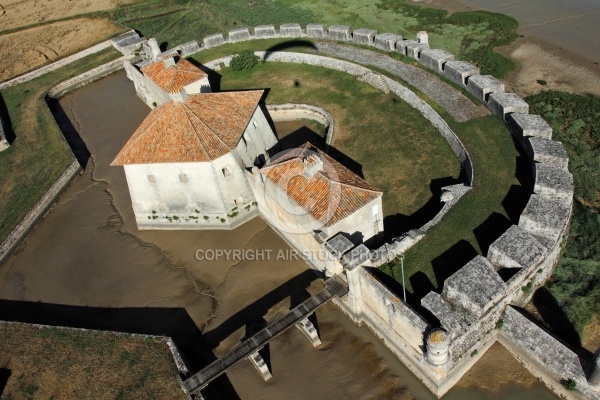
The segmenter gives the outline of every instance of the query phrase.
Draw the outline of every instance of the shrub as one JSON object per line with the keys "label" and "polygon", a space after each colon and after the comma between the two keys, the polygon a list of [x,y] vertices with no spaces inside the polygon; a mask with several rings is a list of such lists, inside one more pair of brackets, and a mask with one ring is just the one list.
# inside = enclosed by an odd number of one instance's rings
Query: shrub
{"label": "shrub", "polygon": [[502,318],[498,320],[495,326],[496,329],[501,329],[503,326],[504,322]]}
{"label": "shrub", "polygon": [[576,390],[577,386],[577,384],[575,380],[571,379],[563,379],[562,378],[561,383],[567,390],[572,391]]}
{"label": "shrub", "polygon": [[232,58],[230,66],[234,71],[238,71],[251,69],[258,64],[259,57],[255,55],[252,51],[248,50],[243,50]]}
{"label": "shrub", "polygon": [[537,82],[537,83],[541,85],[545,85],[543,86],[547,85],[547,81],[545,80],[539,79],[535,81]]}

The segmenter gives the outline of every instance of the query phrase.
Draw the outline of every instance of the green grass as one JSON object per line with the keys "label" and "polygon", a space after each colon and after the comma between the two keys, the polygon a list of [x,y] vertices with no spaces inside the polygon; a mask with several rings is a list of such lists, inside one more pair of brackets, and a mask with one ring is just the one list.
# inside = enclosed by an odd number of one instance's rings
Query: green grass
{"label": "green grass", "polygon": [[[509,222],[509,216],[502,203],[513,185],[520,185],[515,177],[516,158],[518,154],[510,134],[502,122],[493,116],[478,119],[463,123],[453,123],[442,111],[438,111],[450,124],[470,153],[473,162],[475,179],[473,189],[462,198],[450,211],[442,221],[428,232],[426,238],[407,251],[404,261],[407,290],[419,297],[431,290],[440,288],[444,280],[471,259],[475,254],[485,254],[486,248],[494,238],[494,231],[498,236],[503,232],[502,227]],[[383,271],[397,280],[401,280],[400,261],[381,267]],[[489,232],[482,232],[478,230],[484,223],[491,226]]]}
{"label": "green grass", "polygon": [[584,330],[594,315],[600,315],[600,164],[600,98],[590,97],[553,91],[548,91],[526,98],[531,107],[530,112],[540,114],[549,122],[553,129],[553,139],[563,143],[570,157],[569,171],[573,174],[575,183],[575,197],[572,220],[567,245],[552,277],[546,287],[555,298],[559,306],[581,337]]}
{"label": "green grass", "polygon": [[[221,90],[268,88],[267,104],[294,103],[305,103],[320,106],[333,115],[336,125],[333,141],[334,147],[361,164],[365,179],[383,191],[383,208],[385,216],[411,215],[431,198],[430,185],[431,180],[450,176],[457,177],[459,172],[459,164],[448,145],[435,128],[417,111],[404,102],[390,95],[386,95],[346,74],[322,68],[298,64],[262,63],[252,70],[236,71],[226,68],[218,72],[222,75]],[[201,62],[211,59],[202,57]],[[200,52],[198,57],[206,55]]]}
{"label": "green grass", "polygon": [[84,58],[68,66],[28,82],[3,91],[1,95],[9,112],[12,128],[15,133],[16,139],[10,148],[0,153],[0,185],[2,192],[0,199],[0,242],[4,240],[12,230],[43,196],[43,195],[74,160],[73,156],[43,99],[44,93],[53,86],[71,77],[118,57],[118,52],[109,49]]}
{"label": "green grass", "polygon": [[208,0],[204,1],[196,0],[147,0],[123,6],[103,14],[138,30],[148,37],[155,37],[171,46],[192,40],[200,41],[207,35],[220,32],[225,34],[232,29],[273,23],[277,28],[281,23],[295,22],[303,26],[309,23],[322,23],[326,27],[336,24],[350,25],[352,29],[364,27],[401,34],[408,38],[414,38],[418,31],[427,29],[432,47],[445,49],[455,54],[456,58],[474,62],[481,67],[483,74],[491,74],[500,78],[504,77],[517,66],[513,61],[493,51],[493,47],[509,44],[518,36],[514,32],[517,26],[516,21],[508,16],[481,11],[458,13],[448,16],[446,11],[421,7],[402,0],[384,0],[372,3],[355,0],[341,0],[327,1],[307,0],[300,2],[289,0]]}
{"label": "green grass", "polygon": [[179,387],[176,377],[178,372],[171,354],[165,342],[161,339],[134,337],[87,331],[80,331],[46,327],[42,328],[21,324],[0,324],[0,333],[3,339],[0,343],[0,365],[10,370],[11,374],[2,393],[2,399],[41,398],[47,399],[58,398],[91,398],[95,396],[103,398],[131,398],[182,399],[186,396]]}

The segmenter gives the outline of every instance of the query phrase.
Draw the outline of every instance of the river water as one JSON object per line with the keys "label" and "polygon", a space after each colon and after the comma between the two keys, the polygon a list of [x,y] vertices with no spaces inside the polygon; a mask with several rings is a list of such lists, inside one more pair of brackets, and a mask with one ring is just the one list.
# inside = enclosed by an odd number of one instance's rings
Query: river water
{"label": "river water", "polygon": [[[22,247],[0,271],[0,319],[21,319],[26,321],[172,336],[192,366],[197,369],[211,359],[213,351],[218,357],[235,346],[246,331],[278,316],[323,286],[302,261],[250,261],[220,260],[199,263],[194,256],[197,249],[270,249],[274,252],[289,249],[288,245],[258,217],[232,231],[137,231],[122,167],[109,167],[111,161],[149,111],[137,96],[122,70],[60,98],[60,105],[83,139],[91,155],[84,174],[75,181]],[[315,350],[297,329],[290,329],[270,344],[267,358],[272,368],[274,378],[265,384],[248,363],[243,362],[231,369],[226,378],[208,387],[207,398],[276,399],[336,398],[369,399],[434,399],[425,387],[364,327],[356,327],[331,303],[317,311],[317,321],[324,345]],[[553,395],[515,361],[501,345],[495,345],[444,399],[555,399]],[[287,123],[282,129],[292,131],[300,127]]]}

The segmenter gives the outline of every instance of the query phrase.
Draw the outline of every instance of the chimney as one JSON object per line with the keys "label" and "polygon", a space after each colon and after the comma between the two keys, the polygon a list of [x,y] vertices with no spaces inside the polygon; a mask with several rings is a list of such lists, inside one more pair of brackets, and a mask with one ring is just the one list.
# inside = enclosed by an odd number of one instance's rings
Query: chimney
{"label": "chimney", "polygon": [[151,49],[152,53],[152,59],[155,60],[156,60],[161,53],[160,47],[159,46],[155,38],[150,38],[147,42]]}
{"label": "chimney", "polygon": [[318,154],[314,153],[302,159],[304,169],[303,174],[307,179],[311,179],[316,173],[323,170],[323,162]]}
{"label": "chimney", "polygon": [[163,59],[164,68],[167,69],[175,66],[175,61],[174,57],[165,57],[167,58]]}

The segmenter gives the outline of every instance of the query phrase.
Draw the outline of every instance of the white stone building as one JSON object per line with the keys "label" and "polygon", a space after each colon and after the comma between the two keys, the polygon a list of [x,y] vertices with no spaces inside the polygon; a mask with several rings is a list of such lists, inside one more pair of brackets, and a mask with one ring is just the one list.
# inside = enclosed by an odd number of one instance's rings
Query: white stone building
{"label": "white stone building", "polygon": [[164,55],[156,54],[157,44],[153,54],[154,58],[148,62],[139,64],[139,68],[125,61],[125,70],[129,79],[133,81],[138,95],[149,107],[153,108],[161,106],[171,100],[180,100],[182,91],[187,94],[210,93],[211,89],[207,74],[192,63],[176,55]]}
{"label": "white stone building", "polygon": [[134,133],[111,164],[124,166],[138,228],[143,229],[220,228],[227,229],[241,224],[256,213],[254,197],[243,171],[252,167],[267,158],[267,150],[276,144],[276,138],[259,104],[263,90],[239,92],[206,93],[187,96],[183,90],[181,99],[171,101],[153,110]]}

